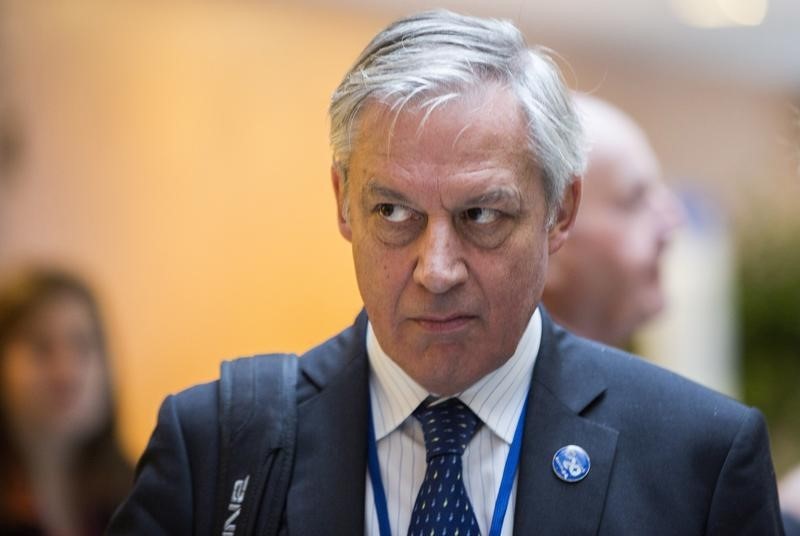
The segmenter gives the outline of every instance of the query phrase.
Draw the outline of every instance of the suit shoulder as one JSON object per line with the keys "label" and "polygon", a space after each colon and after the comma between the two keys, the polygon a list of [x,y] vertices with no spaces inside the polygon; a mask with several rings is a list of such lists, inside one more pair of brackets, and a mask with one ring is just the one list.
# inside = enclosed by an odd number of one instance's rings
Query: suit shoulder
{"label": "suit shoulder", "polygon": [[366,374],[367,366],[365,341],[367,321],[366,315],[362,310],[353,325],[303,354],[300,358],[301,374],[298,379],[298,401],[302,403],[312,398],[327,386],[340,381],[345,381],[354,373]]}
{"label": "suit shoulder", "polygon": [[653,417],[664,414],[702,426],[713,421],[718,426],[727,425],[733,434],[753,412],[758,411],[714,390],[635,355],[572,335],[572,340],[569,344],[573,347],[570,352],[586,362],[587,367],[602,375],[608,387],[605,397],[632,411],[648,413]]}
{"label": "suit shoulder", "polygon": [[203,413],[210,411],[216,411],[218,404],[218,380],[208,382],[199,384],[185,389],[171,396],[171,397],[182,417],[185,412],[186,417],[190,417],[192,413],[198,412]]}
{"label": "suit shoulder", "polygon": [[190,458],[198,457],[203,459],[207,458],[210,452],[216,448],[219,432],[219,426],[218,382],[214,381],[193,386],[168,396],[161,405],[158,416],[158,428],[170,428],[180,436]]}

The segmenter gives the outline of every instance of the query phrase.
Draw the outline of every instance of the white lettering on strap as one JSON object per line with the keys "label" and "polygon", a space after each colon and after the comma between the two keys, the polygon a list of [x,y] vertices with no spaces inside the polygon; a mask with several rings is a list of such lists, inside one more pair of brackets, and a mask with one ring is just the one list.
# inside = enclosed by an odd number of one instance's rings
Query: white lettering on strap
{"label": "white lettering on strap", "polygon": [[223,527],[222,536],[235,536],[236,526],[235,522],[241,512],[241,507],[244,500],[249,480],[249,474],[243,479],[237,480],[234,484],[230,502],[227,509],[232,513],[226,520]]}

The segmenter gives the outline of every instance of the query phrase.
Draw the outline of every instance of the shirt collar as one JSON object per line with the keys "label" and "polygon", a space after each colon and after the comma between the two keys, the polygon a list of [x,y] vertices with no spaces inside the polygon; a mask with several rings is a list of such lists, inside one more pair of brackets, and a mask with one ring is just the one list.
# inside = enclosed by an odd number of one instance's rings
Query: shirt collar
{"label": "shirt collar", "polygon": [[[540,346],[542,330],[541,314],[538,307],[531,317],[513,355],[500,367],[482,378],[457,396],[480,418],[483,423],[508,444],[512,442],[518,419],[527,396],[533,370]],[[370,322],[367,329],[366,344],[370,367],[370,391],[376,440],[382,439],[401,425],[430,393],[409,376],[385,353],[378,342]]]}

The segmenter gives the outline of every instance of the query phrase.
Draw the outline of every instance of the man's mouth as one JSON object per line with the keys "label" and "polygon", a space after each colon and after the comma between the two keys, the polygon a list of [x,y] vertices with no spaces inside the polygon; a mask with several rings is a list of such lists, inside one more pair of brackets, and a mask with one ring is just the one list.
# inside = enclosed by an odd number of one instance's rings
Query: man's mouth
{"label": "man's mouth", "polygon": [[450,315],[425,315],[413,318],[413,320],[418,326],[427,331],[438,333],[444,333],[456,331],[464,327],[471,322],[476,319],[476,316],[467,314],[454,314]]}

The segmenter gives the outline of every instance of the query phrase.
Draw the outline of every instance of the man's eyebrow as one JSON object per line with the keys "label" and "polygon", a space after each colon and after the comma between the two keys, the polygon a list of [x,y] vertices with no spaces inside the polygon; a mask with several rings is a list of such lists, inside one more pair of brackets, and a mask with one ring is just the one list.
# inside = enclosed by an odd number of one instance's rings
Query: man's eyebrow
{"label": "man's eyebrow", "polygon": [[379,197],[400,203],[407,204],[410,202],[408,198],[401,193],[376,183],[374,179],[367,182],[364,186],[363,191],[365,195],[370,195],[374,197]]}
{"label": "man's eyebrow", "polygon": [[479,206],[491,205],[507,201],[519,202],[520,198],[519,192],[516,189],[507,187],[498,187],[489,191],[468,199],[462,204],[466,205]]}

